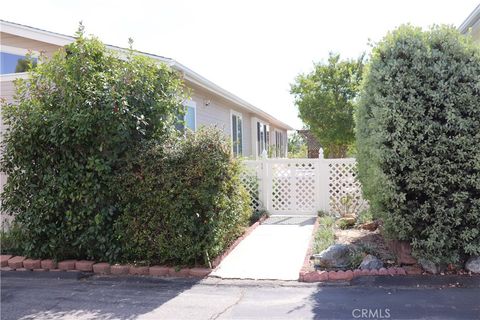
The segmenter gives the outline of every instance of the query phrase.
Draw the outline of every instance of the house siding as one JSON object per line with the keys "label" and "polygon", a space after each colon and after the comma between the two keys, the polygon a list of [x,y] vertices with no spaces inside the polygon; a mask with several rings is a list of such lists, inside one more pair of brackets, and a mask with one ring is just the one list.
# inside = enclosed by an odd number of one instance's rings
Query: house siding
{"label": "house siding", "polygon": [[471,33],[472,36],[474,41],[479,44],[480,44],[480,20],[478,20],[472,28]]}
{"label": "house siding", "polygon": [[[191,99],[195,101],[197,113],[196,115],[197,127],[206,126],[214,126],[222,130],[227,136],[231,138],[232,130],[231,112],[233,111],[242,115],[243,131],[243,143],[242,147],[243,151],[243,155],[248,157],[252,155],[251,148],[251,114],[220,98],[209,95],[209,93],[203,89],[189,83],[189,88],[193,91]],[[208,105],[205,104],[208,100]]]}
{"label": "house siding", "polygon": [[[0,81],[0,96],[6,100],[4,101],[8,103],[13,102],[13,98],[15,91],[15,87],[13,81]],[[7,177],[6,176],[6,175],[0,172],[0,193],[3,191],[3,187],[6,182]],[[5,129],[2,116],[0,116],[0,139]],[[0,103],[0,115],[2,114],[2,109],[3,103]],[[3,220],[3,215],[2,217],[2,222]]]}

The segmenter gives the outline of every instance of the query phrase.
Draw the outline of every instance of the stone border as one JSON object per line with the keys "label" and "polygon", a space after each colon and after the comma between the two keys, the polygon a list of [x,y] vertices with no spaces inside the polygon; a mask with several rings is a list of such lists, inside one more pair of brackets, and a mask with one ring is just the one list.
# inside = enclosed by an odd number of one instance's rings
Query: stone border
{"label": "stone border", "polygon": [[400,267],[386,268],[367,270],[363,270],[359,269],[342,271],[310,271],[310,258],[313,252],[314,240],[319,227],[319,220],[317,217],[312,233],[307,251],[305,257],[303,265],[299,273],[299,282],[315,282],[338,281],[349,281],[356,277],[375,275],[373,276],[384,275],[389,276],[413,274],[418,274],[418,270],[414,269],[410,271]]}
{"label": "stone border", "polygon": [[0,255],[0,262],[1,266],[0,271],[23,271],[44,272],[48,271],[53,272],[80,272],[107,275],[135,275],[171,277],[184,277],[203,278],[209,275],[212,270],[208,268],[198,268],[200,267],[177,269],[173,267],[161,266],[145,266],[123,265],[116,264],[112,265],[104,262],[95,263],[95,261],[81,260],[65,260],[57,263],[49,259],[42,260],[36,259],[28,259],[22,256]]}
{"label": "stone border", "polygon": [[[53,272],[79,272],[106,275],[136,275],[160,277],[205,278],[212,272],[211,268],[196,267],[179,269],[174,267],[156,265],[154,266],[137,266],[129,264],[125,265],[117,264],[111,264],[104,262],[99,262],[84,260],[65,260],[57,262],[51,259],[32,259],[22,256],[0,255],[0,271],[23,271],[44,272],[48,271]],[[224,258],[247,236],[267,218],[267,215],[263,215],[259,220],[249,227],[246,230],[225,252],[216,258],[212,264],[213,268],[217,267]]]}

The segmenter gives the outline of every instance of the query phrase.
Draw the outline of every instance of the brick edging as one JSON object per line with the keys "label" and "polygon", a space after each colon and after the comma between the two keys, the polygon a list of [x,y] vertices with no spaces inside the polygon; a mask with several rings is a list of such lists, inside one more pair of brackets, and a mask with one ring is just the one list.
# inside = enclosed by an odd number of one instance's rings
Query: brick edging
{"label": "brick edging", "polygon": [[[111,264],[104,262],[99,262],[84,260],[65,260],[57,262],[51,259],[32,259],[22,256],[0,255],[0,271],[26,271],[43,272],[47,271],[54,272],[62,271],[75,272],[89,272],[94,274],[113,275],[139,275],[159,277],[184,277],[203,278],[209,275],[213,269],[198,267],[178,269],[174,267],[154,265],[156,266],[137,266],[128,264],[124,265],[118,264]],[[268,217],[264,214],[260,219],[251,226],[222,254],[215,259],[212,265],[215,267],[219,265],[222,260],[247,236]]]}
{"label": "brick edging", "polygon": [[299,281],[304,282],[314,282],[337,281],[347,281],[351,280],[356,277],[365,276],[394,276],[405,275],[409,274],[403,268],[399,267],[390,267],[392,268],[370,269],[371,270],[364,269],[360,269],[341,271],[300,271],[299,277]]}
{"label": "brick edging", "polygon": [[142,266],[111,264],[105,262],[95,263],[95,261],[81,260],[65,260],[57,263],[50,259],[28,259],[22,256],[0,255],[0,260],[1,266],[0,271],[24,271],[43,272],[47,271],[54,272],[62,271],[75,272],[83,272],[107,275],[111,274],[116,275],[139,275],[152,276],[175,277],[187,277],[202,278],[208,276],[212,270],[208,268],[200,268],[200,267],[177,269],[173,267],[163,266]]}

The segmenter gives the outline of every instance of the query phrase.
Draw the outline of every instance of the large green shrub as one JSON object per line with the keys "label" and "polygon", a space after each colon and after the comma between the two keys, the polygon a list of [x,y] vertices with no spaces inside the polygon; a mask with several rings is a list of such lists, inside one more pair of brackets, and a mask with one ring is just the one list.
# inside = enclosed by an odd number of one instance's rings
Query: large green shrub
{"label": "large green shrub", "polygon": [[459,34],[453,27],[434,27],[429,32],[409,26],[404,26],[387,35],[374,49],[365,77],[361,101],[357,114],[357,140],[359,177],[363,185],[364,195],[370,202],[373,211],[384,219],[386,231],[394,237],[411,241],[416,255],[437,262],[458,262],[466,255],[480,255],[480,52],[470,39]]}
{"label": "large green shrub", "polygon": [[2,197],[2,211],[16,215],[15,219],[23,233],[21,247],[24,254],[33,257],[72,258],[86,258],[115,260],[121,250],[112,231],[115,220],[121,212],[118,202],[118,194],[122,192],[115,184],[115,176],[125,168],[127,156],[140,144],[152,139],[161,139],[173,130],[178,114],[182,114],[183,86],[177,74],[165,65],[130,52],[120,57],[116,55],[95,38],[85,38],[80,29],[76,41],[64,47],[50,59],[43,59],[31,73],[28,79],[17,82],[16,103],[3,106],[3,116],[7,129],[3,139],[3,154],[1,160],[1,170],[9,174]]}
{"label": "large green shrub", "polygon": [[118,184],[124,192],[121,197],[125,212],[116,227],[117,232],[126,248],[125,260],[149,263],[168,263],[180,265],[205,265],[220,253],[243,232],[251,213],[248,194],[240,182],[240,163],[232,157],[230,144],[220,130],[202,128],[196,133],[187,132],[186,136],[163,144],[153,143],[142,148],[137,157],[129,162]]}

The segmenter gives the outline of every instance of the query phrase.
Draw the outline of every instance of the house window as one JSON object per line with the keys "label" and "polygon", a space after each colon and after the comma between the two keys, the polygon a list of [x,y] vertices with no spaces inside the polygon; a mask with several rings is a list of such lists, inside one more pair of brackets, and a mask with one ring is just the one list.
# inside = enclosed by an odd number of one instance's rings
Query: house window
{"label": "house window", "polygon": [[[29,65],[28,61],[25,55],[10,53],[1,51],[0,54],[0,74],[6,74],[19,73],[28,71]],[[33,66],[35,66],[37,62],[37,58],[33,58]]]}
{"label": "house window", "polygon": [[183,116],[183,122],[181,117],[179,115],[178,118],[178,122],[176,125],[176,129],[179,131],[184,131],[186,127],[187,128],[193,131],[196,131],[196,103],[193,101],[189,101],[185,103],[185,113]]}
{"label": "house window", "polygon": [[186,127],[193,131],[196,131],[196,106],[195,102],[191,101],[186,105],[185,123]]}
{"label": "house window", "polygon": [[268,148],[270,139],[269,129],[269,125],[266,124],[259,121],[257,123],[257,148],[258,156],[262,155],[264,151],[268,152]]}
{"label": "house window", "polygon": [[286,146],[287,140],[285,134],[279,131],[275,131],[275,153],[276,157],[286,157]]}
{"label": "house window", "polygon": [[233,154],[236,156],[241,156],[243,151],[243,123],[241,114],[232,112],[232,142]]}

